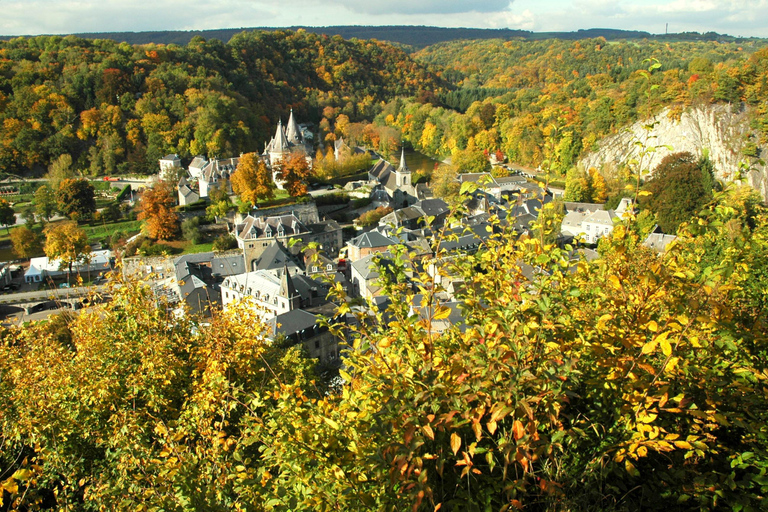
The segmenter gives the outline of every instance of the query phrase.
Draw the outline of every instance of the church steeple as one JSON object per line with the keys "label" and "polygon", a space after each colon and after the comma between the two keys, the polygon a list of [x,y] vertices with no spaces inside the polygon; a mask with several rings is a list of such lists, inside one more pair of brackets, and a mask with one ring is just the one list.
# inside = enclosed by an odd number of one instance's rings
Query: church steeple
{"label": "church steeple", "polygon": [[286,138],[290,144],[297,145],[302,143],[301,138],[301,133],[295,120],[293,114],[293,110],[291,109],[289,118],[286,130]]}
{"label": "church steeple", "polygon": [[280,296],[291,299],[297,294],[295,287],[292,280],[286,263],[282,272],[279,292]]}
{"label": "church steeple", "polygon": [[410,171],[407,166],[405,158],[404,148],[402,148],[401,151],[401,155],[400,164],[397,170],[397,172],[403,172],[401,173],[409,172],[411,172]]}

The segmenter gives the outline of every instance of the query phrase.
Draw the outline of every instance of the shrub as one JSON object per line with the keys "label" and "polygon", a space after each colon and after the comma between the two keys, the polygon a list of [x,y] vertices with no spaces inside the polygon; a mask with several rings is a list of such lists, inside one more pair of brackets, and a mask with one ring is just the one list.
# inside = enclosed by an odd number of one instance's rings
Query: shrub
{"label": "shrub", "polygon": [[213,250],[219,252],[237,248],[237,241],[235,237],[230,234],[222,235],[216,238],[213,243]]}

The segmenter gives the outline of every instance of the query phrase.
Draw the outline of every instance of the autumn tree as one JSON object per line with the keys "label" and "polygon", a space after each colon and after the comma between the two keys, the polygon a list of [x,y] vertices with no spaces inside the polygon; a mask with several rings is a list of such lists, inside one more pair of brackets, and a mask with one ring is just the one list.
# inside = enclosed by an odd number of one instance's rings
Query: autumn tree
{"label": "autumn tree", "polygon": [[439,165],[433,173],[431,179],[431,187],[435,196],[445,201],[450,205],[455,205],[458,199],[460,187],[457,177],[457,172],[452,166],[444,165]]}
{"label": "autumn tree", "polygon": [[48,165],[48,171],[45,177],[47,180],[49,185],[54,191],[58,190],[60,183],[66,179],[73,179],[76,175],[72,167],[73,161],[71,154],[62,154]]}
{"label": "autumn tree", "polygon": [[94,193],[94,188],[86,179],[65,179],[60,182],[56,195],[58,210],[63,214],[73,220],[82,220],[90,218],[96,212],[96,205]]}
{"label": "autumn tree", "polygon": [[675,233],[680,224],[691,219],[712,197],[714,179],[712,167],[707,158],[698,158],[688,152],[678,152],[665,156],[655,169],[652,177],[646,184],[644,189],[651,194],[642,201],[656,214],[658,223],[662,230],[666,233]]}
{"label": "autumn tree", "polygon": [[306,181],[310,174],[310,167],[305,154],[301,152],[293,152],[282,161],[280,163],[276,178],[284,182],[284,187],[292,197],[298,197],[306,194],[307,190]]}
{"label": "autumn tree", "polygon": [[154,187],[146,189],[142,192],[137,208],[138,212],[137,219],[144,221],[144,228],[150,237],[157,240],[166,240],[173,239],[179,233],[179,218],[174,209],[175,199],[172,187],[168,182],[158,182]]}
{"label": "autumn tree", "polygon": [[9,229],[10,225],[14,225],[16,222],[16,218],[15,211],[8,201],[5,199],[0,199],[0,224],[4,225],[9,233],[10,233]]}
{"label": "autumn tree", "polygon": [[35,212],[41,219],[45,219],[47,223],[50,220],[51,216],[55,213],[57,206],[56,194],[50,186],[46,185],[41,185],[36,191],[34,195],[34,204]]}
{"label": "autumn tree", "polygon": [[275,186],[271,174],[264,161],[255,153],[246,153],[240,159],[236,170],[231,177],[231,181],[234,192],[239,195],[243,202],[255,205],[259,199],[271,199],[274,195],[274,190]]}
{"label": "autumn tree", "polygon": [[78,227],[76,222],[69,221],[48,226],[45,231],[46,238],[44,247],[44,251],[49,260],[60,260],[60,268],[67,268],[69,280],[71,273],[73,264],[85,260],[90,253],[90,248],[87,235],[84,230]]}
{"label": "autumn tree", "polygon": [[21,259],[27,259],[39,255],[42,251],[42,246],[39,234],[35,231],[26,226],[19,226],[11,232],[10,237],[14,254]]}

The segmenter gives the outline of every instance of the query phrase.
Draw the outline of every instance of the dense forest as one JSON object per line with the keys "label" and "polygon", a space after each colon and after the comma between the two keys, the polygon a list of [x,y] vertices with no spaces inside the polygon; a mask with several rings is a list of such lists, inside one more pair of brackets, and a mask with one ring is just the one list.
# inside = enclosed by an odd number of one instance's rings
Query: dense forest
{"label": "dense forest", "polygon": [[130,172],[147,173],[155,171],[157,159],[171,152],[186,157],[197,154],[225,157],[245,151],[262,150],[279,117],[286,118],[292,108],[300,121],[317,122],[323,109],[330,106],[352,117],[375,116],[382,102],[398,96],[415,96],[422,90],[442,91],[443,82],[391,45],[369,41],[350,41],[302,32],[246,32],[233,37],[227,44],[195,38],[187,46],[134,46],[109,41],[53,36],[0,42],[0,170],[16,174],[39,173],[62,154],[71,154],[75,167],[93,175]]}
{"label": "dense forest", "polygon": [[453,41],[432,45],[410,56],[389,44],[316,35],[305,31],[241,32],[227,43],[195,37],[188,45],[131,45],[109,41],[52,36],[0,42],[0,169],[13,174],[39,173],[62,154],[71,154],[75,167],[92,175],[154,171],[156,159],[165,154],[223,156],[262,149],[277,119],[293,109],[300,120],[313,123],[340,115],[353,122],[367,121],[397,131],[404,142],[434,157],[451,157],[464,170],[478,170],[486,165],[484,155],[499,152],[514,162],[535,167],[545,163],[563,177],[583,153],[595,149],[601,138],[667,107],[674,117],[690,105],[720,102],[751,111],[755,136],[746,147],[755,148],[768,139],[768,50],[762,39],[742,42],[695,41],[669,42],[647,40],[611,42],[602,37],[582,40],[500,40]]}
{"label": "dense forest", "polygon": [[535,167],[545,162],[560,174],[565,174],[585,151],[594,150],[602,137],[669,107],[672,115],[679,115],[688,105],[717,102],[731,104],[733,109],[749,108],[757,136],[752,144],[765,143],[768,138],[766,100],[768,96],[768,50],[761,41],[745,44],[709,42],[686,42],[670,43],[647,41],[611,43],[602,38],[577,41],[458,41],[434,45],[414,54],[416,60],[430,66],[458,88],[440,95],[433,103],[395,101],[386,106],[377,122],[401,129],[405,140],[428,154],[446,156],[466,150],[489,153],[500,149],[511,161]]}

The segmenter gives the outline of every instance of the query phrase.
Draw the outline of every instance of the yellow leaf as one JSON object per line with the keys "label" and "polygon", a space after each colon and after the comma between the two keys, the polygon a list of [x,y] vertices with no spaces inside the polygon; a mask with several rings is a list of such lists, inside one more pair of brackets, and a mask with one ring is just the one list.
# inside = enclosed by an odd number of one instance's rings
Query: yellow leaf
{"label": "yellow leaf", "polygon": [[644,345],[642,348],[642,354],[649,354],[655,351],[657,344],[656,340],[652,340]]}
{"label": "yellow leaf", "polygon": [[489,421],[486,426],[487,426],[488,431],[492,434],[494,434],[497,428],[497,423],[494,421]]}
{"label": "yellow leaf", "polygon": [[30,470],[26,469],[22,469],[18,470],[13,474],[11,478],[12,478],[19,481],[25,481],[29,479],[31,477],[32,473]]}
{"label": "yellow leaf", "polygon": [[622,288],[619,278],[615,275],[610,275],[608,279],[614,289],[619,290]]}
{"label": "yellow leaf", "polygon": [[450,441],[450,445],[454,455],[456,455],[461,446],[461,438],[456,433],[452,433],[451,436]]}
{"label": "yellow leaf", "polygon": [[640,446],[637,450],[637,454],[639,457],[643,457],[647,456],[647,448],[643,446]]}
{"label": "yellow leaf", "polygon": [[657,414],[650,413],[650,414],[644,411],[643,411],[639,413],[637,417],[637,421],[643,423],[651,423],[657,418]]}
{"label": "yellow leaf", "polygon": [[434,440],[434,433],[432,429],[429,425],[425,425],[421,427],[423,428],[422,429],[425,434],[430,440]]}
{"label": "yellow leaf", "polygon": [[651,321],[647,324],[648,330],[650,330],[652,332],[657,332],[658,330],[658,326],[657,322],[653,321]]}
{"label": "yellow leaf", "polygon": [[330,419],[330,418],[322,417],[323,421],[329,425],[332,429],[339,430],[340,426],[339,425],[336,421]]}
{"label": "yellow leaf", "polygon": [[447,307],[440,307],[436,313],[433,318],[437,320],[447,319],[450,315],[451,311],[451,309]]}
{"label": "yellow leaf", "polygon": [[690,450],[693,449],[692,445],[689,443],[685,441],[674,441],[674,445],[678,448]]}
{"label": "yellow leaf", "polygon": [[667,356],[671,355],[672,351],[672,349],[671,345],[666,337],[659,341],[664,355]]}

